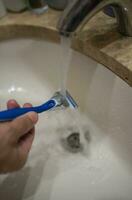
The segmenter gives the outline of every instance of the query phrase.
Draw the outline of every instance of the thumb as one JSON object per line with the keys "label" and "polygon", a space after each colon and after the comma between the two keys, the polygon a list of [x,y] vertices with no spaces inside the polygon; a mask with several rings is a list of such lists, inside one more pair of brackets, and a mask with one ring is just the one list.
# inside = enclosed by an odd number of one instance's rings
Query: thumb
{"label": "thumb", "polygon": [[14,136],[18,138],[22,136],[33,128],[36,123],[37,123],[38,119],[38,114],[34,112],[30,112],[26,114],[20,117],[19,117],[12,121],[10,125],[13,131],[12,132]]}

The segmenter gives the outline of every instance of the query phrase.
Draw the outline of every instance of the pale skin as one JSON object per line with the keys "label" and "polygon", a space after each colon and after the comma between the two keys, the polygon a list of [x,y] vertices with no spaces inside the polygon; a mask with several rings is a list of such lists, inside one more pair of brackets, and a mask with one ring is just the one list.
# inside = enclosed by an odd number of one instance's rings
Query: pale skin
{"label": "pale skin", "polygon": [[[37,113],[33,112],[29,112],[29,113],[15,119],[15,120],[8,122],[1,122],[0,125],[0,173],[14,172],[20,169],[24,166],[26,162],[34,139],[35,133],[35,125],[38,121],[38,117]],[[7,108],[10,109],[20,107],[18,103],[14,100],[9,100],[7,103]],[[32,105],[28,103],[27,103],[22,106],[24,107],[31,107]]]}

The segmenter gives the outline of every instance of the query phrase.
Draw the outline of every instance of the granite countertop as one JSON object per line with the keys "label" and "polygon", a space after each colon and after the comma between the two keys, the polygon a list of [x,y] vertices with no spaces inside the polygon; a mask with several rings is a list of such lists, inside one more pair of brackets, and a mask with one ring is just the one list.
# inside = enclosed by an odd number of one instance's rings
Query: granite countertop
{"label": "granite countertop", "polygon": [[[128,37],[125,37],[118,33],[117,29],[117,25],[116,20],[100,12],[93,18],[87,24],[83,30],[80,35],[73,39],[72,46],[73,49],[92,58],[106,67],[112,71],[126,82],[132,87],[132,38]],[[35,37],[49,40],[55,42],[60,42],[60,37],[56,28],[57,23],[61,13],[53,10],[49,9],[50,10],[42,15],[37,16],[27,11],[22,13],[16,14],[9,14],[0,20],[0,40],[12,38],[27,37]]]}

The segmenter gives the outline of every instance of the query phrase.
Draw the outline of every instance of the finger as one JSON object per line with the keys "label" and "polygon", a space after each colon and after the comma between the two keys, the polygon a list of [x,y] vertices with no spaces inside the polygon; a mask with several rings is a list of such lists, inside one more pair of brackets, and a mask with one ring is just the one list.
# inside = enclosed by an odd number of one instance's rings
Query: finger
{"label": "finger", "polygon": [[35,133],[35,127],[25,135],[24,136],[20,138],[19,143],[19,148],[21,152],[21,154],[25,155],[26,157],[27,155],[28,154],[30,150],[34,139]]}
{"label": "finger", "polygon": [[7,108],[10,109],[16,108],[20,107],[16,100],[12,99],[8,101],[7,104]]}
{"label": "finger", "polygon": [[17,118],[11,122],[10,121],[10,126],[12,130],[12,133],[16,139],[20,138],[21,136],[25,135],[25,133],[29,132],[34,126],[37,123],[38,119],[38,114],[34,112],[31,112],[27,113],[27,114]]}
{"label": "finger", "polygon": [[[20,139],[19,144],[20,142],[20,148],[23,153],[28,154],[29,150],[30,151],[33,141],[35,133],[35,127],[33,127],[30,131],[21,138]],[[22,106],[26,108],[27,107],[32,107],[32,104],[30,103],[26,103]]]}
{"label": "finger", "polygon": [[26,108],[26,107],[29,108],[27,107],[32,107],[32,104],[28,103],[26,103],[22,106]]}

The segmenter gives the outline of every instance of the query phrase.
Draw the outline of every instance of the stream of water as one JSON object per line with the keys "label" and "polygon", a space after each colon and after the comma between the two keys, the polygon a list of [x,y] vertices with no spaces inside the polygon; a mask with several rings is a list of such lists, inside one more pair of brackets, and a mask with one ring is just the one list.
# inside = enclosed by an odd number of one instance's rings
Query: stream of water
{"label": "stream of water", "polygon": [[[72,39],[62,36],[61,37],[61,60],[59,69],[60,79],[60,89],[62,93],[64,96],[66,95],[67,85],[69,69],[71,64],[72,57],[71,40]],[[79,109],[69,109],[68,111],[70,115],[71,115],[74,120],[73,119],[72,125],[73,131],[78,132],[80,133],[80,137],[81,141],[84,139],[83,136],[82,125],[81,127],[80,121],[81,121],[80,117],[80,113]],[[66,114],[64,113],[63,113],[64,115]]]}
{"label": "stream of water", "polygon": [[72,51],[70,47],[71,47],[71,42],[70,38],[69,38],[62,36],[61,37],[61,57],[59,70],[60,78],[60,89],[63,95],[65,96],[66,94],[67,83],[68,77],[68,73],[71,61],[72,55]]}

